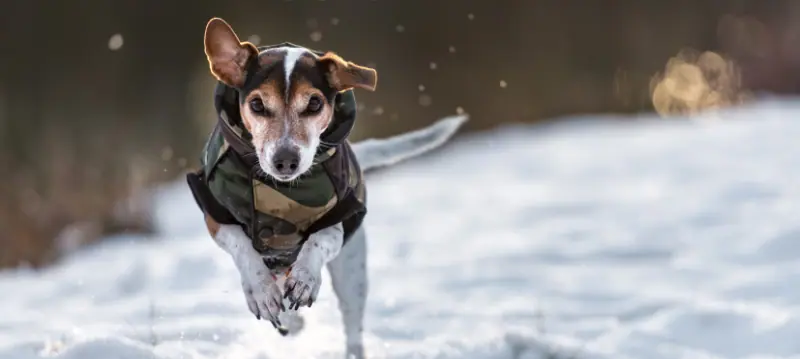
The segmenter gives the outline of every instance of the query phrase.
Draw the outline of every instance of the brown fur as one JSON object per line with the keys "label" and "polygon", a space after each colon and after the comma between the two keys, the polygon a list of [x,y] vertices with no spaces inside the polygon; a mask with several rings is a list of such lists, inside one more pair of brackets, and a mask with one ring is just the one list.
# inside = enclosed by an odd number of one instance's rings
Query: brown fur
{"label": "brown fur", "polygon": [[207,214],[206,213],[205,218],[206,225],[210,235],[213,237],[211,238],[216,238],[216,236],[219,230],[221,225],[212,218]]}
{"label": "brown fur", "polygon": [[358,65],[354,63],[346,61],[334,53],[328,51],[324,56],[320,57],[319,61],[329,68],[328,80],[332,86],[341,91],[348,90],[354,88],[361,88],[371,91],[375,90],[377,83],[377,73],[374,69]]}
{"label": "brown fur", "polygon": [[225,84],[235,87],[242,85],[245,79],[245,68],[248,60],[253,56],[257,56],[257,48],[252,44],[248,42],[241,42],[238,37],[232,29],[224,20],[217,18],[213,18],[208,23],[205,30],[204,43],[205,52],[209,62],[212,74]]}
{"label": "brown fur", "polygon": [[[297,144],[307,145],[311,143],[311,128],[320,133],[330,124],[333,110],[320,90],[313,87],[309,81],[301,78],[292,83],[286,99],[279,89],[280,85],[274,81],[266,82],[251,92],[245,100],[241,108],[244,126],[253,135],[254,143],[258,146],[266,142],[275,142],[286,132]],[[229,24],[219,18],[212,18],[207,24],[205,34],[205,50],[212,74],[227,85],[235,87],[241,86],[245,79],[245,67],[249,58],[258,55],[256,47],[248,42],[241,42]],[[320,65],[329,70],[328,80],[335,89],[342,91],[360,87],[374,92],[378,76],[375,70],[346,61],[330,51],[317,59],[306,56],[301,57],[298,61],[309,66]],[[323,110],[316,116],[305,118],[298,116],[307,107],[309,97],[316,94],[323,102]],[[274,116],[259,116],[251,113],[249,102],[255,98],[260,98],[266,107]],[[258,57],[259,65],[266,66],[283,58],[267,53]]]}
{"label": "brown fur", "polygon": [[[328,103],[321,91],[312,86],[310,82],[304,79],[299,79],[292,84],[289,100],[284,99],[284,95],[280,90],[278,83],[274,81],[266,82],[255,89],[250,93],[241,107],[241,112],[244,125],[254,138],[254,142],[275,142],[286,132],[299,144],[308,145],[311,141],[308,125],[308,121],[311,121],[320,134],[329,124],[332,118],[332,105]],[[323,101],[323,109],[316,116],[303,118],[297,115],[304,111],[308,103],[308,99],[314,95],[318,96]],[[249,102],[256,98],[260,98],[266,108],[275,116],[269,117],[259,116],[252,114],[249,108]]]}
{"label": "brown fur", "polygon": [[311,141],[306,124],[309,120],[315,129],[321,134],[329,124],[332,119],[333,109],[332,104],[328,103],[321,91],[313,86],[308,80],[301,78],[294,82],[290,92],[291,96],[290,101],[292,109],[295,113],[300,113],[307,107],[308,101],[311,97],[316,95],[322,102],[323,108],[318,114],[312,117],[302,118],[297,118],[297,121],[290,126],[290,134],[299,142],[306,145]]}
{"label": "brown fur", "polygon": [[306,65],[310,67],[316,66],[316,62],[317,60],[313,57],[307,56],[303,56],[298,59],[298,63]]}
{"label": "brown fur", "polygon": [[[244,125],[257,141],[277,141],[283,132],[283,116],[285,104],[280,86],[276,81],[269,81],[262,84],[251,92],[250,92],[241,106],[240,111]],[[268,117],[255,115],[251,112],[249,103],[253,100],[258,98],[262,100],[264,107],[274,114],[274,117]]]}
{"label": "brown fur", "polygon": [[[277,69],[272,69],[264,82],[248,92],[240,107],[240,112],[244,127],[252,136],[252,144],[264,172],[275,177],[275,151],[279,146],[284,150],[295,151],[299,157],[297,170],[282,180],[289,181],[308,170],[313,162],[317,138],[330,124],[334,114],[333,104],[327,102],[335,92],[358,88],[374,91],[377,80],[376,70],[346,61],[331,51],[320,57],[305,51],[297,60],[290,83],[284,85],[285,77],[278,77]],[[241,87],[247,75],[246,67],[251,59],[257,59],[261,70],[266,70],[285,58],[286,53],[280,52],[258,54],[257,48],[246,42],[241,42],[236,34],[224,20],[213,17],[206,26],[205,49],[212,74],[228,86]],[[309,115],[306,110],[312,96],[317,96],[322,103],[322,108],[317,114]],[[251,102],[259,98],[268,112],[264,114],[255,114],[251,109]],[[312,84],[325,79],[329,85],[318,89]]]}
{"label": "brown fur", "polygon": [[282,58],[283,57],[278,54],[272,53],[267,53],[259,56],[258,60],[260,68],[261,67],[266,67],[272,64],[281,60]]}

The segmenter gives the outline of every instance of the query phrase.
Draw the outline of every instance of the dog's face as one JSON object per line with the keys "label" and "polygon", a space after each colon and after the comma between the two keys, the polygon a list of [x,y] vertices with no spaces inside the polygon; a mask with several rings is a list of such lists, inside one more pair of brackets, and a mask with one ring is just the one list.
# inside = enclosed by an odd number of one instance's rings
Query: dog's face
{"label": "dog's face", "polygon": [[[205,33],[205,50],[212,74],[229,86],[243,90],[240,105],[240,113],[245,127],[250,132],[260,167],[265,173],[279,181],[292,181],[310,169],[320,141],[320,136],[331,123],[334,111],[333,104],[336,93],[354,88],[361,88],[374,91],[377,79],[376,71],[344,60],[332,52],[320,57],[304,48],[280,47],[259,52],[255,46],[247,42],[241,42],[229,25],[223,19],[213,18],[207,25]],[[248,63],[257,59],[257,69],[248,67]]]}

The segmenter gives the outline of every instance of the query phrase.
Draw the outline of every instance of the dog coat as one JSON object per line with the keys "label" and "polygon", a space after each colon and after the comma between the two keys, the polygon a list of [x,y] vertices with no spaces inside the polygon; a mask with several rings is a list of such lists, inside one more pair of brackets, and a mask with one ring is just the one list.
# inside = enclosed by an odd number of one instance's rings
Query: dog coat
{"label": "dog coat", "polygon": [[[335,96],[333,120],[321,137],[321,143],[310,170],[298,180],[286,183],[268,178],[258,166],[248,131],[244,128],[239,113],[239,91],[220,82],[215,89],[215,107],[218,114],[217,124],[206,142],[201,158],[202,169],[187,175],[187,182],[200,209],[218,223],[240,225],[252,240],[254,248],[264,256],[266,265],[271,269],[287,268],[294,262],[303,244],[311,234],[338,223],[343,222],[345,243],[362,222],[366,212],[366,193],[362,174],[347,138],[354,124],[356,116],[356,101],[352,90],[341,92]],[[290,43],[275,46],[295,46]]]}

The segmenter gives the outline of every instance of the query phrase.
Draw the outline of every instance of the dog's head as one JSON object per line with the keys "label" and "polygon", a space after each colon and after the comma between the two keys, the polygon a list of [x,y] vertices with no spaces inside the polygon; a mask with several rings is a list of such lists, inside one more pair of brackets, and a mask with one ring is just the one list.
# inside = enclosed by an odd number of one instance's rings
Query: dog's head
{"label": "dog's head", "polygon": [[223,83],[240,90],[240,111],[243,124],[252,135],[252,140],[260,167],[265,173],[279,181],[291,181],[310,169],[320,141],[320,136],[332,121],[334,112],[334,99],[337,93],[355,88],[361,88],[374,91],[377,79],[376,71],[344,60],[330,51],[321,57],[304,48],[282,47],[268,49],[260,52],[252,43],[241,42],[230,26],[223,19],[213,18],[208,22],[205,32],[205,52],[213,75]]}

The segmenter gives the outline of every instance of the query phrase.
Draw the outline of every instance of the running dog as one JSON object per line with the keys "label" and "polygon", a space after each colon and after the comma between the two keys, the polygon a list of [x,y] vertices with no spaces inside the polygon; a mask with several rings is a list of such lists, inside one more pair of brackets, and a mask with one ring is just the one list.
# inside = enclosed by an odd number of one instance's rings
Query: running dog
{"label": "running dog", "polygon": [[295,332],[303,326],[296,310],[314,304],[320,289],[323,267],[327,266],[343,318],[348,357],[364,358],[362,338],[364,310],[367,296],[366,237],[362,222],[367,212],[363,173],[422,154],[445,143],[466,120],[466,115],[447,118],[425,128],[385,139],[370,139],[350,145],[347,138],[356,120],[354,89],[374,91],[377,83],[377,71],[345,60],[335,53],[316,51],[289,43],[260,47],[241,41],[224,19],[212,18],[206,26],[204,44],[210,71],[218,81],[214,97],[218,121],[207,141],[201,158],[202,168],[186,176],[195,199],[204,214],[209,233],[219,247],[231,256],[239,272],[247,306],[256,318],[268,320],[283,335]]}

